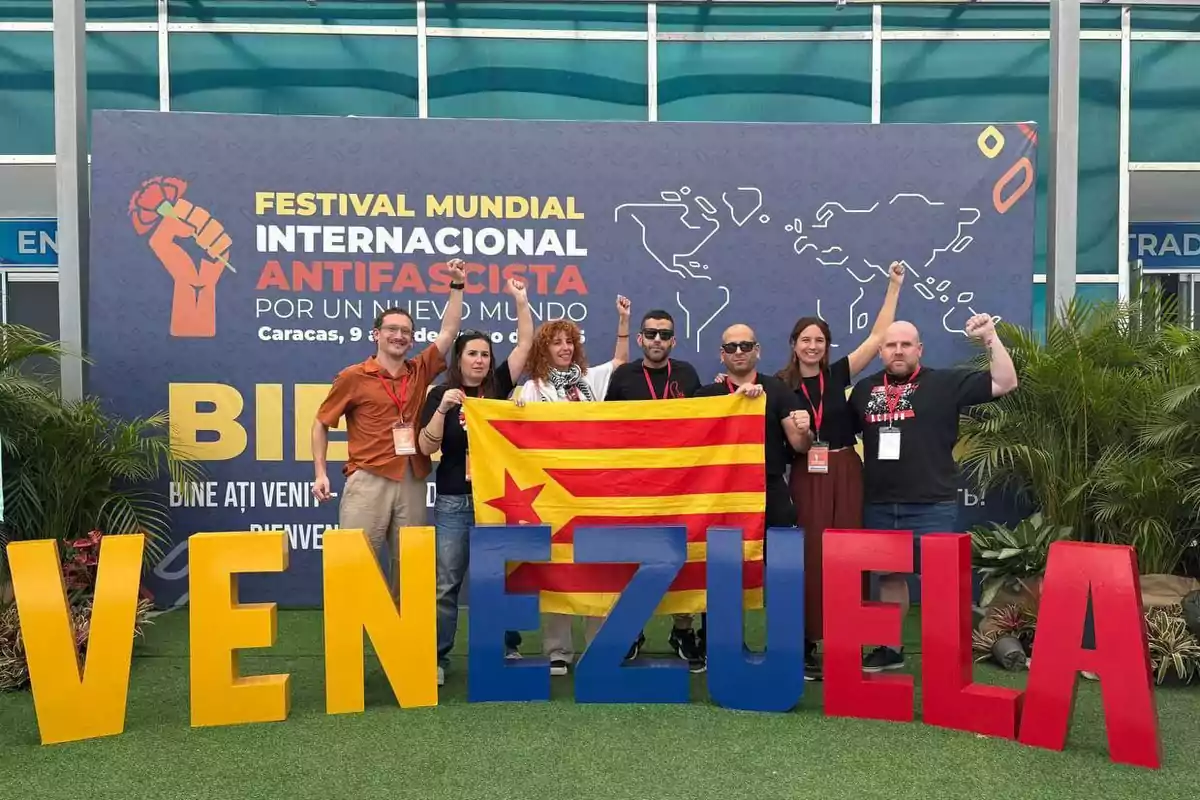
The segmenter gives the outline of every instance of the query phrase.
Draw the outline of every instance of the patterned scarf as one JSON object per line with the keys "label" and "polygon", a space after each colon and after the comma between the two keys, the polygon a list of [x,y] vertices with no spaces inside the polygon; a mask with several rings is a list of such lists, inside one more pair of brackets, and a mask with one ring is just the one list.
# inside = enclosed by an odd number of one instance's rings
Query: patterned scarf
{"label": "patterned scarf", "polygon": [[582,371],[578,364],[573,364],[567,369],[551,368],[547,380],[553,386],[560,400],[580,399],[579,394],[588,401],[596,400],[590,387],[583,379]]}

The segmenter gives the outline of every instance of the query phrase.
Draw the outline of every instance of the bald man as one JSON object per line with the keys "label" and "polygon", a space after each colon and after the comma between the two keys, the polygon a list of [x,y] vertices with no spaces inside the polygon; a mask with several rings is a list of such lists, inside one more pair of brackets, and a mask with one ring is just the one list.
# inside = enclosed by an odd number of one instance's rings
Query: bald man
{"label": "bald man", "polygon": [[[957,532],[959,470],[952,453],[957,441],[960,412],[969,407],[989,402],[1016,389],[1018,381],[1012,359],[996,334],[994,322],[988,314],[973,315],[965,327],[968,337],[981,341],[989,354],[990,368],[987,372],[969,369],[933,369],[920,364],[923,349],[918,329],[911,322],[897,321],[887,329],[879,353],[885,369],[860,381],[851,392],[850,401],[858,431],[862,433],[864,457],[864,529],[914,531],[914,572],[920,573],[919,538],[927,533]],[[880,600],[900,604],[904,616],[910,607],[907,576],[887,573],[880,578]],[[864,671],[870,672],[903,668],[903,651],[880,646],[864,658]]]}
{"label": "bald man", "polygon": [[726,377],[721,381],[703,386],[695,392],[694,397],[708,397],[736,394],[752,398],[766,394],[765,467],[766,480],[765,503],[765,527],[796,527],[797,514],[784,476],[795,452],[807,452],[812,442],[809,413],[800,407],[798,395],[781,380],[771,375],[760,374],[757,369],[762,350],[751,327],[739,324],[730,327],[723,332],[720,354]]}

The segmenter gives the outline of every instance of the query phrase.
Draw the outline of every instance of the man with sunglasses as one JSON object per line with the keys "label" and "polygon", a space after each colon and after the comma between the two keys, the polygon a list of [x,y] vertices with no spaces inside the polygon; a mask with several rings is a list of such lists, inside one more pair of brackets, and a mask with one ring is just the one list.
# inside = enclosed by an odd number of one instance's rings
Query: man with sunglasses
{"label": "man with sunglasses", "polygon": [[[643,352],[642,361],[623,364],[614,371],[605,400],[610,401],[650,401],[664,399],[677,399],[690,397],[701,385],[697,371],[690,363],[669,358],[676,341],[673,317],[666,310],[656,309],[647,312],[642,320],[637,341]],[[693,617],[689,614],[674,615],[674,624],[667,644],[682,659],[688,662],[690,671],[694,673],[704,672],[707,666],[694,629]],[[626,655],[626,660],[633,660],[638,656],[645,641],[644,633],[639,636]]]}
{"label": "man with sunglasses", "polygon": [[[784,475],[795,454],[807,452],[812,442],[809,413],[801,408],[797,393],[779,378],[758,372],[757,367],[762,351],[751,327],[739,324],[728,328],[723,332],[720,357],[725,369],[725,377],[720,381],[702,386],[693,396],[698,397],[712,397],[738,393],[751,398],[766,394],[765,431],[765,528],[789,528],[797,525],[797,513]],[[700,643],[703,648],[703,630]]]}

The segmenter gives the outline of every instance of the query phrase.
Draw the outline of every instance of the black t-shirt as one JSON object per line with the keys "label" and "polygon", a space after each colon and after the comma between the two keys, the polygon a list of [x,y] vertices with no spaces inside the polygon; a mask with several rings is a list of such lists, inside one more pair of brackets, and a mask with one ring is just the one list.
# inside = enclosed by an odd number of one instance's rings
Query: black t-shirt
{"label": "black t-shirt", "polygon": [[[763,386],[766,397],[766,421],[765,446],[766,476],[771,477],[782,477],[794,455],[783,428],[782,421],[788,417],[791,411],[801,409],[796,394],[781,380],[770,375],[759,374],[756,379],[756,383]],[[730,384],[720,382],[702,386],[695,392],[694,397],[713,397],[731,394]]]}
{"label": "black t-shirt", "polygon": [[[796,393],[800,408],[809,412],[814,433],[817,439],[828,444],[830,449],[853,447],[856,443],[854,415],[849,405],[846,391],[851,385],[850,367],[848,357],[844,357],[830,365],[824,376],[824,398],[821,398],[821,377],[815,376],[801,379],[807,391],[807,397],[804,391],[797,389]],[[817,429],[817,415],[816,410],[819,405],[822,411],[821,427]]]}
{"label": "black t-shirt", "polygon": [[[438,495],[470,495],[470,485],[466,480],[466,456],[468,439],[462,407],[454,404],[446,413],[443,423],[443,438],[441,444],[441,458],[436,470],[436,487]],[[495,369],[492,389],[486,399],[506,399],[515,388],[506,359]],[[422,427],[427,426],[432,419],[448,387],[442,384],[433,388],[427,397],[422,414]],[[463,391],[467,396],[478,395],[479,389],[470,389],[463,387]]]}
{"label": "black t-shirt", "polygon": [[648,368],[641,362],[622,364],[614,370],[605,399],[609,401],[628,401],[688,398],[700,387],[701,383],[696,370],[688,362],[669,359],[667,364],[659,368]]}
{"label": "black t-shirt", "polygon": [[934,369],[922,367],[914,380],[898,384],[889,377],[894,393],[898,391],[893,423],[901,432],[900,452],[897,460],[879,461],[879,430],[888,425],[889,412],[882,371],[865,378],[854,387],[850,398],[857,429],[863,432],[864,452],[864,501],[870,503],[930,503],[956,500],[959,470],[952,454],[958,438],[960,412],[967,407],[993,401],[990,373],[963,369]]}

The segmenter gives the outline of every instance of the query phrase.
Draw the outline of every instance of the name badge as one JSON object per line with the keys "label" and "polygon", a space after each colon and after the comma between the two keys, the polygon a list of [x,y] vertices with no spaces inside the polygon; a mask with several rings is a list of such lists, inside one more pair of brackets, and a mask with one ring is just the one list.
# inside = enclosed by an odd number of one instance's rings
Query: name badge
{"label": "name badge", "polygon": [[879,436],[878,459],[893,461],[900,459],[901,430],[890,425],[880,429]]}
{"label": "name badge", "polygon": [[807,454],[807,471],[810,473],[828,473],[828,463],[829,447],[827,443],[821,442],[814,442],[811,446]]}
{"label": "name badge", "polygon": [[392,428],[395,451],[396,455],[412,456],[416,454],[415,439],[414,430],[412,425],[404,423],[398,423]]}

